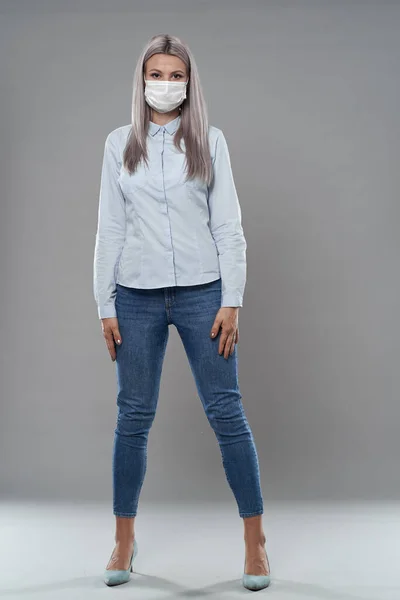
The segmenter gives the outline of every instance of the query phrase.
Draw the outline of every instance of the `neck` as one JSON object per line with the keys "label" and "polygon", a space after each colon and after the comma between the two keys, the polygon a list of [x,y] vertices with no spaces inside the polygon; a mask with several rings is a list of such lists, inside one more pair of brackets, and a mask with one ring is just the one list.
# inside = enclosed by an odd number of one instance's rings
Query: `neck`
{"label": "neck", "polygon": [[158,125],[164,125],[178,117],[180,113],[179,109],[177,109],[173,111],[165,113],[160,113],[152,109],[151,114],[150,120]]}

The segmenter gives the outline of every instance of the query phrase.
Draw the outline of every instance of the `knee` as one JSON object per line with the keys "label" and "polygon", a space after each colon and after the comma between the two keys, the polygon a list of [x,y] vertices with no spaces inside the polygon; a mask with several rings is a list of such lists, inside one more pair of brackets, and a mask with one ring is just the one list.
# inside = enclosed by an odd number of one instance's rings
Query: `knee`
{"label": "knee", "polygon": [[241,437],[251,437],[252,433],[241,403],[240,395],[229,401],[222,401],[212,405],[206,409],[206,414],[210,425],[214,431],[218,436]]}
{"label": "knee", "polygon": [[155,410],[146,409],[118,404],[117,424],[116,431],[121,435],[142,437],[147,438],[155,417]]}

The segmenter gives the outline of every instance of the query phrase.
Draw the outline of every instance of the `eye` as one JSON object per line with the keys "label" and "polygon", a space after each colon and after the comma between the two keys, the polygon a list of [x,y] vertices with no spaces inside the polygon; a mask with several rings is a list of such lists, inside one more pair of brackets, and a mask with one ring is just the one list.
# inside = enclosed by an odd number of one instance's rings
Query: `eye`
{"label": "eye", "polygon": [[[160,74],[155,72],[150,74],[150,77],[157,78],[161,77],[160,76]],[[177,78],[179,79],[183,78],[183,75],[179,73],[177,73],[173,75],[173,78]]]}

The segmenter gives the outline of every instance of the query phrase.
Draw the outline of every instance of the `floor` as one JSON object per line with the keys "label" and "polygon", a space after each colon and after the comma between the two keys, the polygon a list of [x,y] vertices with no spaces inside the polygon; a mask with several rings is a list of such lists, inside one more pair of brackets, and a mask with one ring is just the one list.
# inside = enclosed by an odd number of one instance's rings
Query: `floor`
{"label": "floor", "polygon": [[[186,598],[233,599],[253,593],[240,585],[244,558],[243,524],[234,505],[193,505],[141,506],[136,522],[136,536],[139,550],[129,582],[111,589],[102,582],[102,573],[112,552],[114,541],[114,518],[108,505],[21,502],[0,501],[0,557],[1,563],[0,598],[18,600],[90,600],[96,598],[182,599]],[[281,600],[400,600],[400,504],[373,505],[352,503],[347,505],[308,504],[266,505],[263,520],[271,574],[271,585],[257,593]]]}

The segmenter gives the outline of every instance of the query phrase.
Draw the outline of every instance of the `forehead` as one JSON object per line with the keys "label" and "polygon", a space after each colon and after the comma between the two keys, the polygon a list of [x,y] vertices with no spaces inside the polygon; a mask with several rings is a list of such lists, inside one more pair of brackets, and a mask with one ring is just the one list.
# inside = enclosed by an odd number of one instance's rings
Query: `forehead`
{"label": "forehead", "polygon": [[155,54],[148,59],[145,66],[148,70],[152,68],[157,69],[163,71],[171,71],[179,69],[186,71],[186,67],[185,64],[179,57],[162,53],[157,53],[159,54]]}

